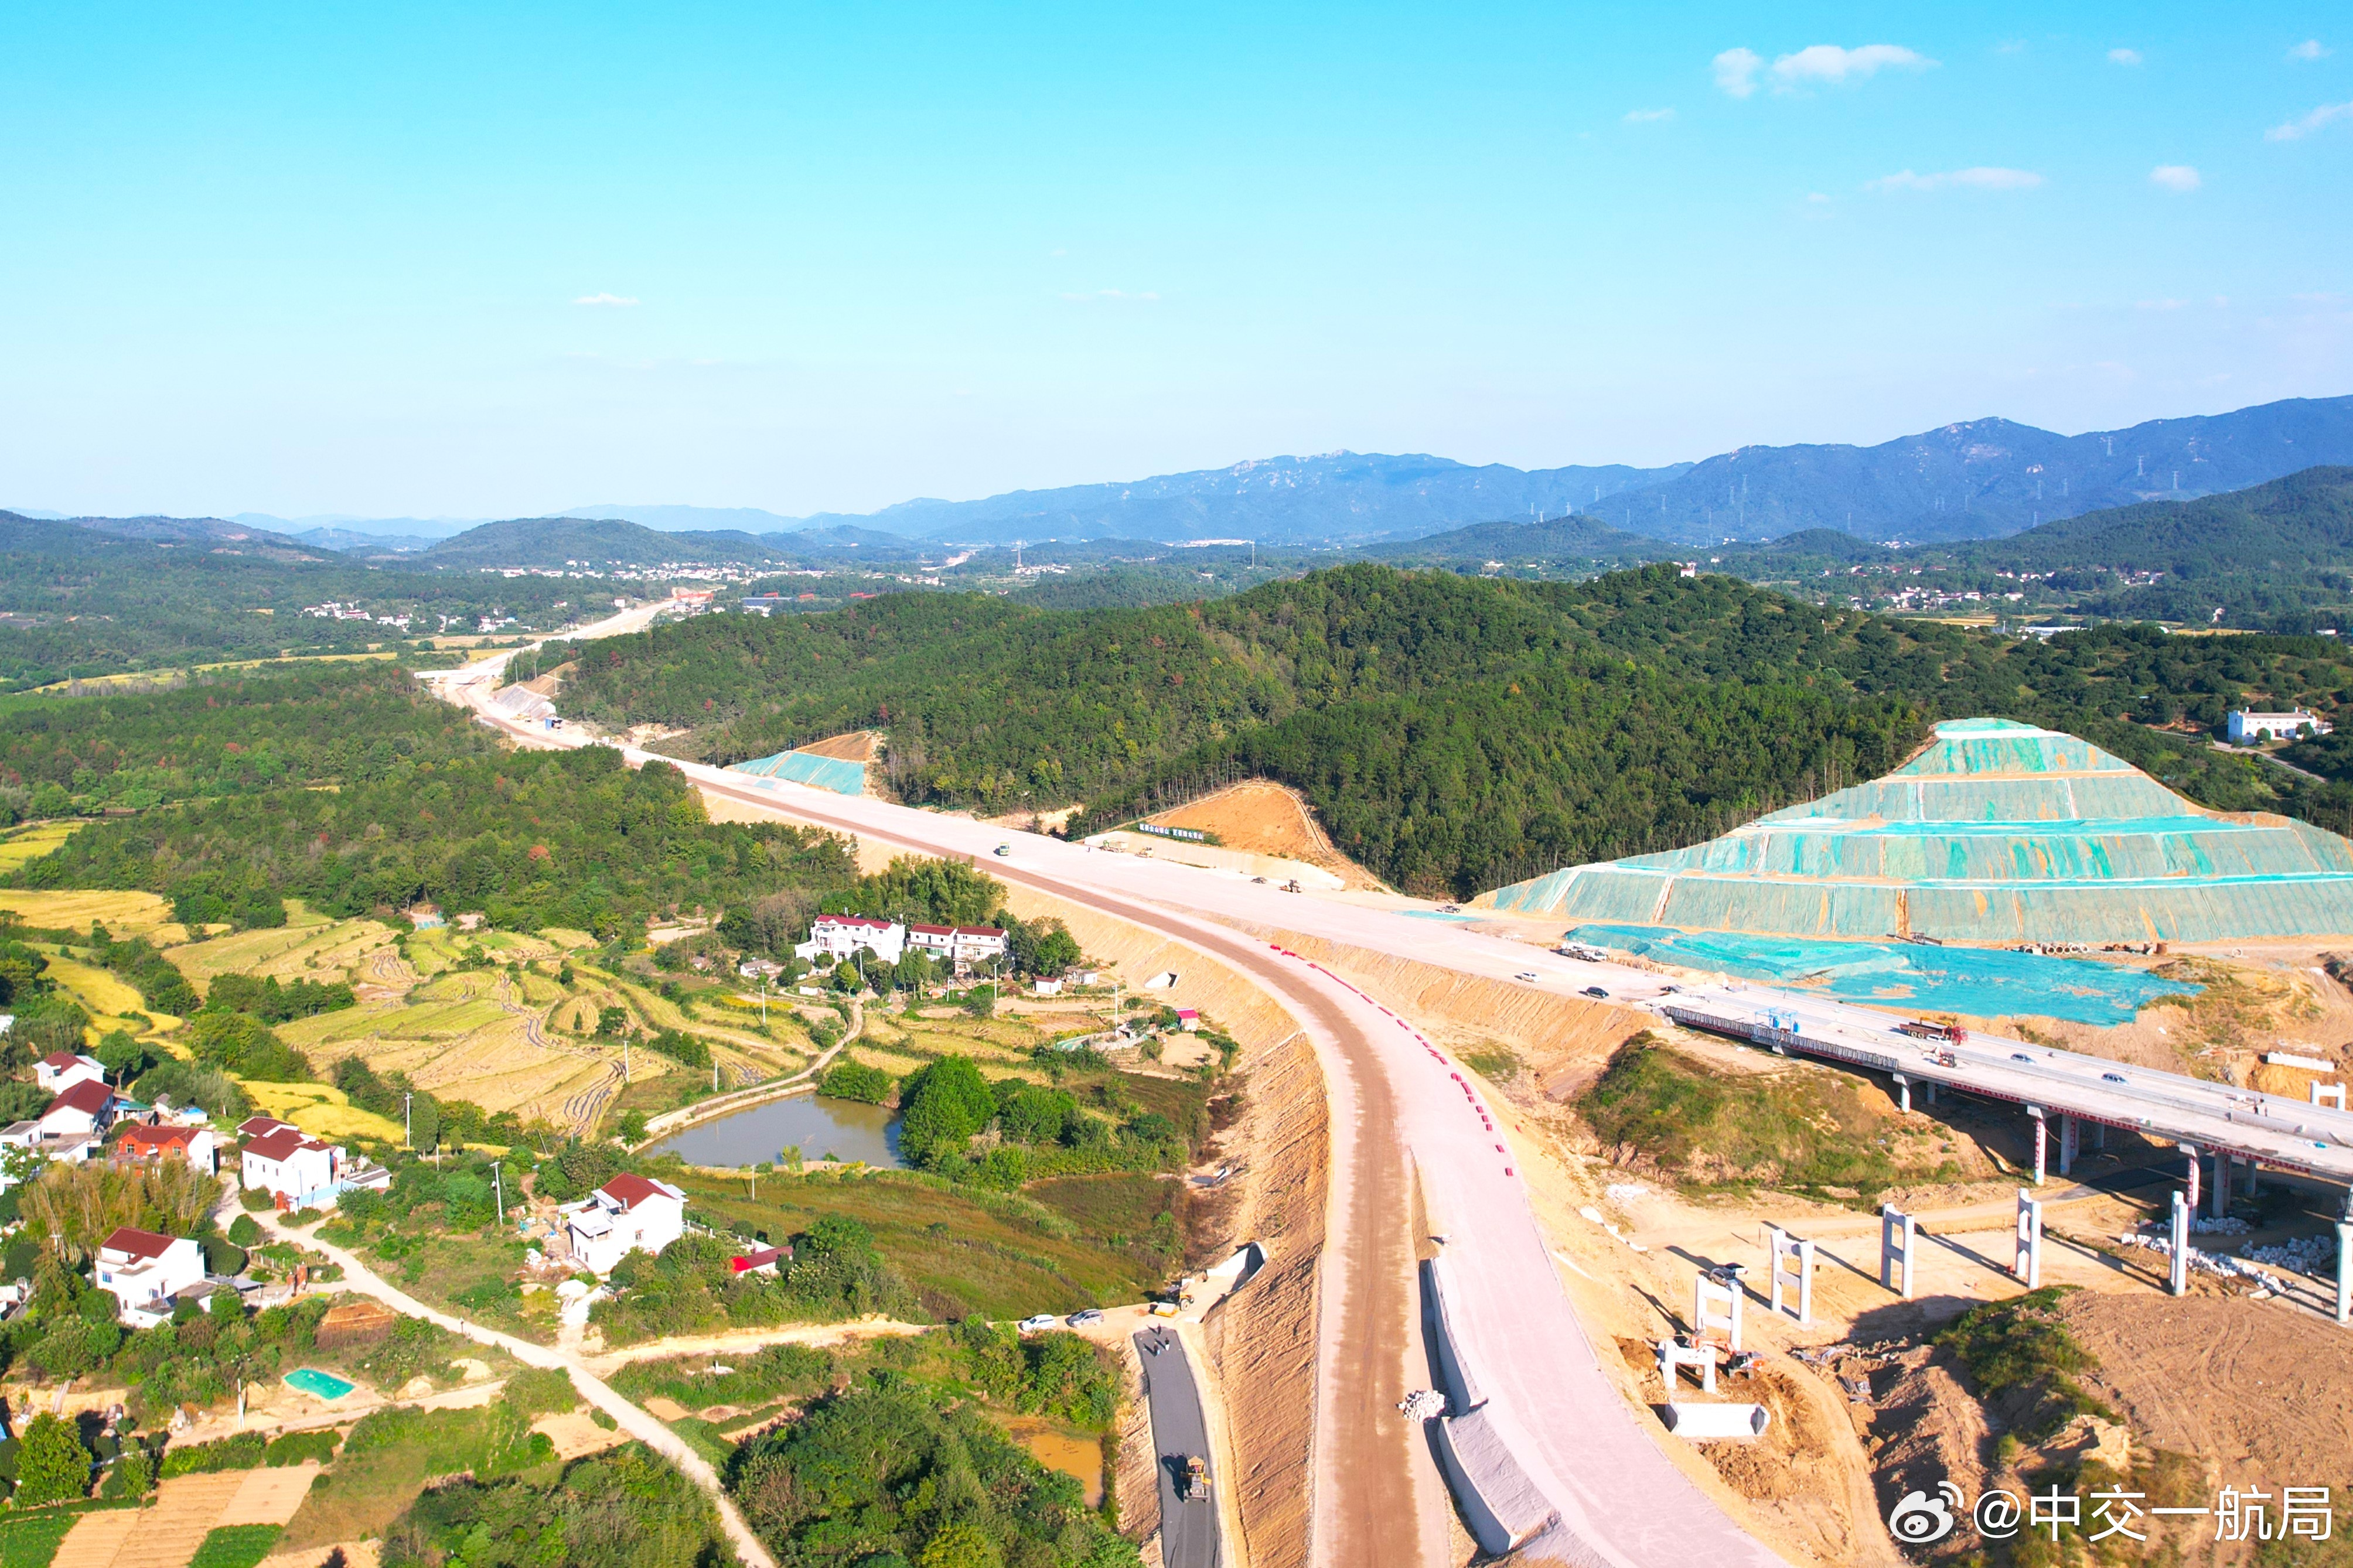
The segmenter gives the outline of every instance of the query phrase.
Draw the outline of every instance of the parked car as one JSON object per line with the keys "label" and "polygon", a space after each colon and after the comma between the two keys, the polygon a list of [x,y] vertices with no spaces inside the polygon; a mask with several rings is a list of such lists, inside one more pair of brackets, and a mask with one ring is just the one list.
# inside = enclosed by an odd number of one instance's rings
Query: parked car
{"label": "parked car", "polygon": [[2103,1082],[2110,1082],[2119,1084],[2126,1084],[2129,1080],[2123,1075],[2112,1072],[2105,1072],[2101,1075]]}
{"label": "parked car", "polygon": [[2033,1058],[2029,1054],[2021,1052],[2012,1052],[2010,1059],[2021,1062],[2031,1063]]}
{"label": "parked car", "polygon": [[1050,1329],[1056,1326],[1058,1320],[1053,1314],[1039,1314],[1021,1321],[1018,1326],[1022,1332],[1033,1332]]}
{"label": "parked car", "polygon": [[1597,985],[1585,987],[1581,994],[1586,996],[1599,999],[1609,999],[1609,994],[1605,989]]}
{"label": "parked car", "polygon": [[1104,1315],[1100,1310],[1088,1309],[1071,1315],[1067,1320],[1068,1325],[1074,1328],[1089,1326],[1103,1321]]}
{"label": "parked car", "polygon": [[998,858],[1009,858],[1012,853],[1012,847],[1009,843],[1000,843],[993,852]]}
{"label": "parked car", "polygon": [[1534,972],[1520,972],[1514,976],[1517,980],[1527,983],[1537,983],[1539,976]]}

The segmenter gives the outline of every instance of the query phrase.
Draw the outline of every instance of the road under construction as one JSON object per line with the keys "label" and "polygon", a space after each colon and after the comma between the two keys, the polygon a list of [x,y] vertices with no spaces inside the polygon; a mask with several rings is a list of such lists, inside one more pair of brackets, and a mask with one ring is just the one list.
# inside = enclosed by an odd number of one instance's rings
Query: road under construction
{"label": "road under construction", "polygon": [[[1412,910],[1317,897],[959,817],[623,750],[629,763],[670,762],[709,795],[884,843],[985,863],[993,875],[1123,918],[1215,957],[1250,977],[1296,1018],[1319,1054],[1332,1106],[1332,1198],[1322,1279],[1311,1547],[1319,1564],[1438,1563],[1447,1556],[1446,1500],[1434,1444],[1482,1547],[1520,1546],[1525,1560],[1622,1565],[1779,1563],[1663,1454],[1654,1417],[1617,1393],[1572,1310],[1519,1174],[1507,1114],[1487,1101],[1467,1070],[1380,1001],[1285,947],[1307,937],[1567,996],[1605,991],[1594,1004],[1639,1008],[1662,1018],[1889,1076],[1900,1092],[1934,1088],[2011,1103],[2049,1131],[2063,1164],[2082,1129],[2116,1128],[2260,1165],[2353,1183],[2353,1116],[2025,1042],[1979,1037],[1957,1044],[1908,1038],[1888,1013],[1767,986],[1680,984],[1651,969],[1551,952]],[[427,675],[439,691],[522,744],[561,747],[601,742],[517,721],[491,707],[507,653]],[[1451,1413],[1428,1443],[1395,1405],[1425,1381],[1430,1358],[1451,1369]],[[1436,1346],[1422,1342],[1429,1283],[1415,1265],[1417,1195],[1443,1243]]]}

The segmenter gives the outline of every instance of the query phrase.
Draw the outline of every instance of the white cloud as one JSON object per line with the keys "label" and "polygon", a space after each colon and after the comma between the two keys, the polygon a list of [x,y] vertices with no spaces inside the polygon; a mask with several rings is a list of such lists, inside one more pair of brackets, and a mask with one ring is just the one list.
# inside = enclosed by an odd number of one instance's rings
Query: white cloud
{"label": "white cloud", "polygon": [[2186,165],[2160,165],[2152,169],[2148,176],[2150,183],[2168,190],[2182,193],[2193,192],[2200,188],[2203,180],[2196,167]]}
{"label": "white cloud", "polygon": [[579,306],[600,307],[635,307],[641,302],[635,297],[617,296],[609,292],[599,292],[576,298],[573,302]]}
{"label": "white cloud", "polygon": [[1824,193],[1817,192],[1808,193],[1805,200],[1810,204],[1822,205],[1831,203],[1831,198]]}
{"label": "white cloud", "polygon": [[2126,67],[2137,67],[2144,64],[2144,58],[2138,51],[2126,47],[2118,47],[2109,50],[2106,57],[2111,63]]}
{"label": "white cloud", "polygon": [[1744,47],[1720,52],[1712,62],[1715,80],[1719,88],[1733,98],[1745,99],[1753,94],[1756,86],[1755,78],[1765,63],[1760,56]]}
{"label": "white cloud", "polygon": [[1156,291],[1130,292],[1115,289],[1105,289],[1088,292],[1064,292],[1061,296],[1065,300],[1092,302],[1099,300],[1112,302],[1156,302],[1161,299]]}
{"label": "white cloud", "polygon": [[2304,61],[2314,61],[2327,57],[2332,51],[2316,39],[2306,39],[2287,50],[2287,58],[2292,60]]}
{"label": "white cloud", "polygon": [[2189,300],[2168,298],[2166,299],[2145,300],[2137,302],[2137,308],[2144,310],[2170,311],[2185,309],[2189,303]]}
{"label": "white cloud", "polygon": [[[1838,84],[1871,77],[1883,68],[1926,69],[1939,63],[1907,47],[1890,44],[1868,44],[1851,48],[1820,43],[1778,58],[1771,64],[1769,75],[1776,92],[1788,92],[1817,84]],[[1732,97],[1745,99],[1752,95],[1766,67],[1763,58],[1745,47],[1718,53],[1712,63],[1716,86]]]}
{"label": "white cloud", "polygon": [[1672,106],[1652,110],[1636,110],[1628,111],[1622,118],[1622,123],[1634,124],[1662,121],[1672,119],[1676,113]]}
{"label": "white cloud", "polygon": [[1869,78],[1883,68],[1926,69],[1937,63],[1909,48],[1890,44],[1870,44],[1850,49],[1832,45],[1815,45],[1775,59],[1772,69],[1777,87],[1785,89],[1813,82],[1841,83],[1852,78]]}
{"label": "white cloud", "polygon": [[2338,121],[2353,120],[2353,102],[2318,107],[2298,120],[2272,128],[2265,134],[2265,140],[2275,142],[2297,140],[2314,133]]}
{"label": "white cloud", "polygon": [[1929,191],[1956,187],[1991,191],[2021,190],[2040,187],[2044,182],[2043,176],[2029,171],[1998,167],[1979,166],[1958,170],[1921,174],[1909,170],[1867,182],[1865,189],[1883,191],[1911,190]]}

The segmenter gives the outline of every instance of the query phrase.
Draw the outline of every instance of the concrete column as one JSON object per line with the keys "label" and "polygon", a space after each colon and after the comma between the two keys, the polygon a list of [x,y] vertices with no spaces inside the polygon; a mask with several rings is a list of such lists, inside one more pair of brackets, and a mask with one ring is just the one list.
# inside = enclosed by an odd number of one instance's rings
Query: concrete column
{"label": "concrete column", "polygon": [[[1796,1237],[1778,1226],[1767,1225],[1769,1258],[1768,1294],[1770,1310],[1776,1316],[1790,1310],[1785,1302],[1788,1287],[1795,1285],[1798,1299],[1794,1315],[1802,1326],[1812,1322],[1812,1280],[1815,1259],[1815,1242]],[[1788,1269],[1793,1260],[1797,1268],[1794,1276]]]}
{"label": "concrete column", "polygon": [[2095,1150],[2105,1152],[2105,1127],[2104,1123],[2094,1123],[2094,1130]]}
{"label": "concrete column", "polygon": [[2168,1286],[2171,1294],[2178,1297],[2186,1294],[2191,1215],[2195,1200],[2189,1200],[2178,1189],[2172,1195],[2171,1224],[2171,1253]]}
{"label": "concrete column", "polygon": [[2063,1113],[2061,1120],[2060,1148],[2060,1173],[2063,1176],[2069,1175],[2080,1149],[2080,1125],[2073,1116]]}
{"label": "concrete column", "polygon": [[1907,1078],[1902,1074],[1895,1074],[1891,1077],[1897,1090],[1900,1112],[1909,1113],[1911,1110],[1910,1086]]}
{"label": "concrete column", "polygon": [[1913,1261],[1915,1235],[1915,1218],[1888,1205],[1883,1205],[1881,1284],[1907,1301],[1913,1298],[1914,1278]]}
{"label": "concrete column", "polygon": [[2039,1289],[2042,1249],[2042,1204],[2031,1197],[2029,1190],[2021,1188],[2017,1196],[2016,1239],[2014,1273],[2029,1290]]}
{"label": "concrete column", "polygon": [[2182,1144],[2180,1148],[2188,1156],[2187,1205],[2193,1215],[2199,1205],[2201,1193],[2201,1165],[2200,1153],[2195,1145]]}
{"label": "concrete column", "polygon": [[2034,1153],[2033,1184],[2038,1187],[2043,1184],[2045,1179],[2047,1140],[2046,1120],[2038,1109],[2029,1107],[2029,1112],[2033,1120]]}
{"label": "concrete column", "polygon": [[2210,1203],[2210,1218],[2220,1219],[2227,1214],[2231,1199],[2231,1190],[2232,1157],[2225,1152],[2218,1152],[2213,1155],[2214,1179]]}
{"label": "concrete column", "polygon": [[2245,1163],[2246,1195],[2252,1199],[2260,1195],[2260,1162],[2250,1156]]}
{"label": "concrete column", "polygon": [[1925,1103],[1932,1108],[1936,1104],[1937,1086],[1934,1079],[1924,1083]]}
{"label": "concrete column", "polygon": [[2340,1219],[2336,1226],[2338,1251],[2335,1317],[2341,1326],[2353,1318],[2353,1221]]}

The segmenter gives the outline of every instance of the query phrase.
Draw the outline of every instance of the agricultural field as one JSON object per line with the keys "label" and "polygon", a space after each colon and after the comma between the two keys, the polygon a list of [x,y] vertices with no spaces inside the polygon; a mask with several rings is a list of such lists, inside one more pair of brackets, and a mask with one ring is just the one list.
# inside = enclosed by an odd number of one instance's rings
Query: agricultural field
{"label": "agricultural field", "polygon": [[[93,921],[103,922],[117,937],[145,935],[159,944],[187,939],[185,929],[173,923],[170,903],[154,894],[133,891],[0,889],[0,908],[27,926],[57,930],[86,930]],[[0,872],[11,868],[5,856],[17,839],[0,843]]]}
{"label": "agricultural field", "polygon": [[397,1121],[351,1105],[343,1092],[325,1084],[248,1081],[241,1085],[260,1111],[322,1137],[351,1140],[369,1139],[398,1146],[404,1140],[403,1129]]}
{"label": "agricultural field", "polygon": [[15,871],[29,861],[49,853],[81,826],[79,822],[36,822],[0,837],[0,874]]}

